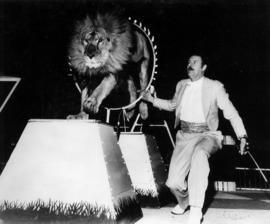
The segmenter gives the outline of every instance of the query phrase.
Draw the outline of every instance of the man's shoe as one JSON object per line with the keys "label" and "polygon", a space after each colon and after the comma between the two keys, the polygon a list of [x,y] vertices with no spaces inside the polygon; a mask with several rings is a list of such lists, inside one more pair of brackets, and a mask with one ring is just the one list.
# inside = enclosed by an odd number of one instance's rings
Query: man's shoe
{"label": "man's shoe", "polygon": [[172,214],[176,215],[180,215],[184,214],[185,210],[186,209],[181,208],[178,203],[171,211]]}
{"label": "man's shoe", "polygon": [[201,224],[202,216],[201,208],[191,207],[188,221],[188,224]]}

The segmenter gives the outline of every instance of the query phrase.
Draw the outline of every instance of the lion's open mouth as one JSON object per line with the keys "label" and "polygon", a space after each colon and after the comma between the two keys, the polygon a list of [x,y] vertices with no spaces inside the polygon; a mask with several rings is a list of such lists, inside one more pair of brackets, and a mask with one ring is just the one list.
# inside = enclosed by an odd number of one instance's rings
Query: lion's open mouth
{"label": "lion's open mouth", "polygon": [[90,59],[94,57],[94,56],[99,54],[100,52],[97,47],[91,44],[88,44],[85,48],[85,52],[86,54]]}
{"label": "lion's open mouth", "polygon": [[85,64],[86,66],[90,68],[94,68],[95,69],[105,65],[107,60],[108,60],[109,54],[109,52],[107,51],[100,51],[100,53],[95,55],[96,56],[91,57],[91,58],[87,55],[84,56]]}

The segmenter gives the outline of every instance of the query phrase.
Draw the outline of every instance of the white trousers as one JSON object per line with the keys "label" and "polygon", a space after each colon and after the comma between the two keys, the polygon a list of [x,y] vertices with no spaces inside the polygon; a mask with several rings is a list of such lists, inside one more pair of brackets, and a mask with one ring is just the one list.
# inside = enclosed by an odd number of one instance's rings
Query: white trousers
{"label": "white trousers", "polygon": [[206,190],[208,185],[208,177],[210,170],[209,165],[208,158],[220,148],[221,148],[221,132],[190,133],[183,133],[181,130],[177,132],[176,141],[176,146],[173,153],[170,164],[168,178],[166,184],[171,190],[175,196],[181,208],[185,209],[188,205],[202,208],[204,203],[205,195]]}

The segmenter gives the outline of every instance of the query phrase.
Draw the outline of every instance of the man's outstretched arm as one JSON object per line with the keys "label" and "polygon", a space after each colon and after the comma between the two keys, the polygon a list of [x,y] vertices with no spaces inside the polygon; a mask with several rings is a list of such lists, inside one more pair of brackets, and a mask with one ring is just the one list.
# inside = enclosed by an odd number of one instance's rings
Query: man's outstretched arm
{"label": "man's outstretched arm", "polygon": [[181,82],[178,82],[177,87],[176,85],[176,90],[174,94],[174,97],[170,100],[162,99],[155,97],[151,94],[150,90],[149,90],[144,93],[143,100],[144,100],[153,104],[153,106],[158,108],[162,110],[170,111],[174,111],[176,108],[176,103],[179,92],[180,86],[181,86]]}
{"label": "man's outstretched arm", "polygon": [[223,110],[224,117],[229,120],[237,136],[237,137],[240,141],[240,151],[239,151],[241,155],[245,154],[245,149],[248,142],[247,141],[247,133],[242,120],[238,112],[232,103],[229,98],[229,96],[224,87],[221,83],[219,83],[217,91],[217,99],[218,107]]}

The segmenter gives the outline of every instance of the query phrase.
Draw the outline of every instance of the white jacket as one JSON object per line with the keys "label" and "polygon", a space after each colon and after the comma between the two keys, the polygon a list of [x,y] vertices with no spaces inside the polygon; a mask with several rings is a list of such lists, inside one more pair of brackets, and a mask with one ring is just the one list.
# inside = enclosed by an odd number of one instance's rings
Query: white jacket
{"label": "white jacket", "polygon": [[[204,114],[209,128],[212,131],[216,131],[218,127],[219,123],[218,113],[218,109],[222,109],[224,117],[230,121],[233,128],[238,138],[247,134],[241,118],[229,98],[229,96],[221,82],[204,77],[203,81],[202,92],[202,102]],[[171,111],[175,111],[176,118],[175,119],[175,128],[177,127],[180,121],[179,117],[180,107],[182,98],[188,79],[184,79],[177,83],[176,90],[174,96],[171,100],[167,100],[156,98],[154,99],[153,106],[157,107],[164,110]]]}

